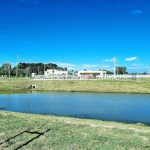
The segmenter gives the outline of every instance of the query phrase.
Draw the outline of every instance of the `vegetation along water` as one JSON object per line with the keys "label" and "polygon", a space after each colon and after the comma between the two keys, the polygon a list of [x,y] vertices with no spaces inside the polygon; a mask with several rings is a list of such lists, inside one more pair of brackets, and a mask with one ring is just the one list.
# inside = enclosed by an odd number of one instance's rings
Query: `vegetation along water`
{"label": "vegetation along water", "polygon": [[150,93],[150,79],[140,79],[134,80],[128,79],[104,80],[42,80],[34,80],[30,78],[16,78],[18,79],[12,78],[8,79],[0,79],[0,89],[1,93],[6,92],[11,92],[26,91],[30,90],[27,88],[31,85],[36,85],[36,88],[31,90],[44,91],[68,91],[72,92],[76,91],[83,92],[81,91],[88,92],[95,92],[118,93]]}

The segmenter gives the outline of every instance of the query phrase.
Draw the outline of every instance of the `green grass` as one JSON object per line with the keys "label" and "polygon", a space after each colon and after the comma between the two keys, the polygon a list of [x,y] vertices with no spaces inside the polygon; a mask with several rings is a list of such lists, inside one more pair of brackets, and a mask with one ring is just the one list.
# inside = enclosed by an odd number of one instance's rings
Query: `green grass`
{"label": "green grass", "polygon": [[0,91],[2,91],[1,93],[5,91],[14,92],[22,91],[26,91],[28,86],[32,84],[34,84],[38,87],[34,90],[55,91],[68,91],[72,92],[74,91],[95,92],[122,93],[150,93],[150,79],[141,79],[133,80],[129,79],[113,80],[35,80],[23,78],[19,79],[0,79]]}
{"label": "green grass", "polygon": [[[0,111],[0,149],[9,150],[19,149],[34,150],[40,149],[45,150],[51,149],[52,150],[74,150],[78,149],[93,150],[118,150],[123,150],[130,149],[135,150],[150,149],[150,127],[143,125],[131,124],[127,124],[111,122],[106,122],[94,120],[80,119],[71,118],[63,117],[47,116],[37,115],[31,115],[18,113],[4,112]],[[66,91],[71,92],[75,91],[94,92],[134,93],[150,93],[150,79],[139,79],[135,81],[131,80],[69,80],[35,80],[22,78],[20,79],[0,79],[0,93],[23,92],[28,92],[27,87],[32,84],[34,84],[38,87],[34,90],[51,91]]]}
{"label": "green grass", "polygon": [[[78,149],[89,150],[122,150],[131,149],[135,150],[150,149],[150,128],[146,125],[115,123],[117,122],[105,122],[96,120],[80,119],[63,117],[49,116],[36,115],[26,114],[7,112],[2,112],[1,110],[0,115],[1,124],[0,122],[0,149],[4,149],[13,150],[18,148],[22,149],[31,150],[36,150],[40,149],[45,150],[51,149],[52,150],[74,150]],[[22,132],[29,129],[30,132]]]}

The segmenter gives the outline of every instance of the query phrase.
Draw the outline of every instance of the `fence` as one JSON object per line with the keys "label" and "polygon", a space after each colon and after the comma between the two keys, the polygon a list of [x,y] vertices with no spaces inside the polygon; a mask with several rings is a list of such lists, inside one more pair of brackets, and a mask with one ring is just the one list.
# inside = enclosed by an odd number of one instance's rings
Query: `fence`
{"label": "fence", "polygon": [[[150,75],[130,75],[125,74],[123,75],[116,75],[115,78],[133,78],[133,76],[135,76],[137,78],[150,78]],[[114,78],[114,75],[107,75],[107,78]]]}
{"label": "fence", "polygon": [[43,75],[36,75],[35,78],[38,79],[79,79],[78,76],[74,75],[45,75],[47,76]]}
{"label": "fence", "polygon": [[[36,75],[35,78],[38,79],[101,79],[101,77],[96,77],[89,75],[82,75],[79,77],[76,75],[45,75],[47,76],[41,75]],[[116,75],[115,78],[120,79],[126,79],[141,78],[150,78],[150,75],[129,75],[125,74],[123,75]],[[114,79],[114,75],[108,75],[107,73],[106,78],[107,79]]]}

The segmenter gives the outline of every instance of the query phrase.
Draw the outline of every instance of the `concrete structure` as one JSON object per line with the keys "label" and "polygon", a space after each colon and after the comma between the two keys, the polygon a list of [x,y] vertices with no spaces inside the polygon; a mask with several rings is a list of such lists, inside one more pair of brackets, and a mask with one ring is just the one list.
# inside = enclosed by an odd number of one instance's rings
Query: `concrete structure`
{"label": "concrete structure", "polygon": [[36,74],[35,73],[31,73],[31,77],[34,78],[35,78]]}
{"label": "concrete structure", "polygon": [[28,86],[28,89],[35,89],[36,87],[36,85],[32,85],[32,84]]}
{"label": "concrete structure", "polygon": [[92,78],[90,79],[95,78],[106,78],[106,73],[108,72],[104,71],[78,71],[78,77],[83,78],[89,79]]}
{"label": "concrete structure", "polygon": [[46,69],[48,70],[44,72],[45,79],[46,78],[66,78],[68,75],[68,71],[64,71],[56,69]]}
{"label": "concrete structure", "polygon": [[64,71],[55,69],[47,69],[49,70],[45,71],[44,75],[68,75],[68,71]]}

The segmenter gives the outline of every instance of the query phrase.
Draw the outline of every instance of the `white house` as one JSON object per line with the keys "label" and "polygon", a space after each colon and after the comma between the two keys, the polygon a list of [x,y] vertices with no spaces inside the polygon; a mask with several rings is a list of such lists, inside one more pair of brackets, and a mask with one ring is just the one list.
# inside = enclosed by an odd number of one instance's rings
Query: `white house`
{"label": "white house", "polygon": [[44,76],[48,78],[51,77],[57,77],[64,76],[62,77],[67,76],[68,76],[68,71],[64,71],[57,69],[46,69],[48,70],[44,72]]}
{"label": "white house", "polygon": [[108,72],[104,71],[78,71],[78,77],[83,78],[91,78],[95,77],[100,78],[106,78],[106,73]]}

